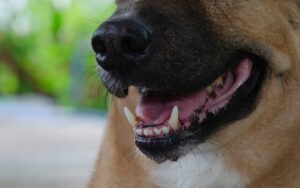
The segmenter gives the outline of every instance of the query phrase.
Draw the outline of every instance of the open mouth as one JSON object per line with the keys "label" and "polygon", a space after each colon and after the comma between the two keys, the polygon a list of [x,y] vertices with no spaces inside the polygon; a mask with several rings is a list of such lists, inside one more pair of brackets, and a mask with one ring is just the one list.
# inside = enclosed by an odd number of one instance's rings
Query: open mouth
{"label": "open mouth", "polygon": [[136,144],[142,152],[151,158],[157,161],[163,161],[168,159],[173,160],[177,160],[177,158],[170,154],[180,146],[182,146],[189,140],[197,140],[197,142],[203,142],[206,137],[222,125],[235,120],[242,118],[253,108],[257,94],[264,77],[264,66],[256,57],[248,57],[240,60],[236,66],[230,69],[214,81],[208,86],[196,92],[183,95],[174,95],[158,91],[150,90],[146,88],[140,88],[141,97],[135,112],[136,116],[125,107],[125,114],[129,122],[134,128],[136,136]]}

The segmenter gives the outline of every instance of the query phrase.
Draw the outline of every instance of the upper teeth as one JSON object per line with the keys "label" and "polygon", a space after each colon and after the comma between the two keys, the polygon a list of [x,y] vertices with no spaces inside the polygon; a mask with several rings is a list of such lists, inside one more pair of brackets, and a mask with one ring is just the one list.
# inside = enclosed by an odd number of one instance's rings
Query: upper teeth
{"label": "upper teeth", "polygon": [[206,90],[208,94],[212,94],[212,92],[213,92],[215,87],[222,85],[223,85],[223,76],[221,76],[215,80],[212,84],[206,87]]}
{"label": "upper teeth", "polygon": [[179,115],[179,111],[178,106],[174,106],[169,120],[168,122],[171,128],[176,131],[179,129],[179,121],[178,117]]}
{"label": "upper teeth", "polygon": [[211,85],[207,87],[206,86],[206,90],[208,94],[211,94],[213,91],[214,90],[212,86]]}
{"label": "upper teeth", "polygon": [[138,127],[137,126],[137,122],[138,123],[136,119],[136,116],[126,107],[124,107],[124,112],[127,119],[130,125],[134,128]]}
{"label": "upper teeth", "polygon": [[215,81],[213,84],[216,86],[222,85],[223,83],[223,76],[221,76],[216,80]]}

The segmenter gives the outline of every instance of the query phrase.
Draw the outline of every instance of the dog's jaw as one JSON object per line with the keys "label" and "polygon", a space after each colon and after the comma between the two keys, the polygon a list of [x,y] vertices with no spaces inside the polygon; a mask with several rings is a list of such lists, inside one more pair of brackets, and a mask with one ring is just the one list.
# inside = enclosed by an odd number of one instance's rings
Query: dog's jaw
{"label": "dog's jaw", "polygon": [[155,183],[158,187],[171,188],[195,188],[199,187],[204,188],[244,188],[247,182],[247,178],[243,176],[234,170],[228,167],[225,162],[224,158],[221,152],[216,149],[212,144],[201,144],[187,155],[181,158],[176,162],[172,162],[168,161],[156,166],[151,172],[150,177],[153,183]]}
{"label": "dog's jaw", "polygon": [[[157,91],[144,91],[140,90],[141,95],[140,100],[137,106],[135,115],[126,107],[124,111],[129,122],[134,128],[136,135],[136,145],[145,155],[159,163],[169,160],[175,160],[188,153],[185,149],[181,150],[178,146],[192,148],[197,144],[205,142],[212,133],[225,126],[246,116],[255,106],[256,97],[264,76],[264,64],[259,62],[256,58],[249,56],[249,58],[241,58],[236,66],[230,69],[210,85],[198,92],[181,96],[172,95]],[[246,111],[243,116],[243,111]],[[206,89],[211,87],[213,89]]]}

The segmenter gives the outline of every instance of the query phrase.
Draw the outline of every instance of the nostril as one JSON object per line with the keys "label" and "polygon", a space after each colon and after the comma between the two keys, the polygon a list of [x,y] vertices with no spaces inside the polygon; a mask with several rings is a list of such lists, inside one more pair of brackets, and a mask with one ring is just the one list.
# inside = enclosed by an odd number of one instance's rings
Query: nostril
{"label": "nostril", "polygon": [[108,51],[106,46],[103,40],[95,38],[92,42],[92,46],[94,50],[97,54],[102,54],[100,55],[104,56],[106,55]]}
{"label": "nostril", "polygon": [[137,55],[142,55],[148,47],[149,43],[147,40],[148,39],[141,38],[138,36],[125,36],[121,41],[121,47],[122,51],[126,53],[127,54],[132,55],[136,54]]}
{"label": "nostril", "polygon": [[97,62],[101,63],[99,62],[104,62],[106,57],[107,56],[100,53],[99,52],[96,56],[96,57]]}

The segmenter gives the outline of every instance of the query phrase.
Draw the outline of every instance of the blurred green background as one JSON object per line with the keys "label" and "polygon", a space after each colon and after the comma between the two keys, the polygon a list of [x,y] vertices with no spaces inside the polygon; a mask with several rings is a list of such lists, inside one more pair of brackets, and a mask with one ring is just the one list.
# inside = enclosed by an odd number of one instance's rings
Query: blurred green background
{"label": "blurred green background", "polygon": [[102,86],[96,69],[94,56],[91,46],[91,37],[98,26],[115,10],[114,0],[0,0],[0,170],[0,188],[81,188],[86,186],[91,175],[104,132],[106,123],[107,93]]}
{"label": "blurred green background", "polygon": [[101,84],[95,68],[95,62],[92,50],[90,44],[90,40],[93,33],[102,21],[109,17],[115,8],[113,0],[16,0],[0,0],[0,96],[28,95],[33,93],[51,97],[60,105],[70,107],[77,107],[107,109],[107,93],[101,89]]}

